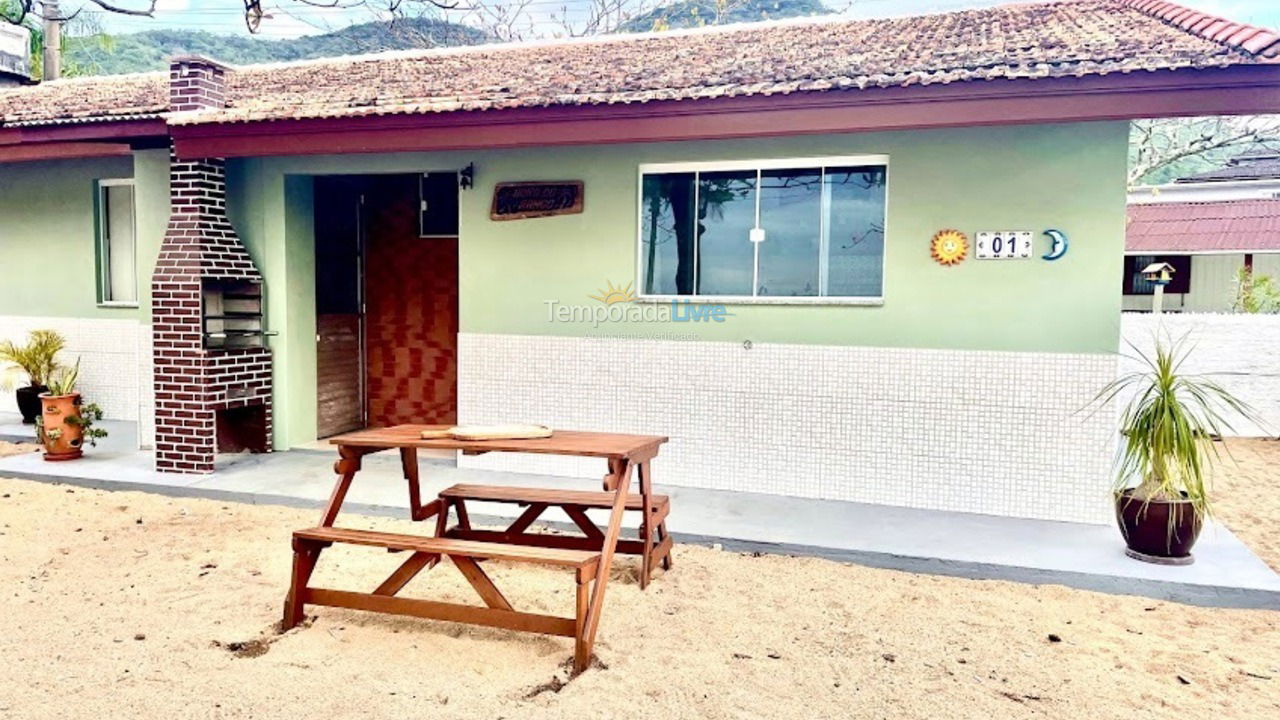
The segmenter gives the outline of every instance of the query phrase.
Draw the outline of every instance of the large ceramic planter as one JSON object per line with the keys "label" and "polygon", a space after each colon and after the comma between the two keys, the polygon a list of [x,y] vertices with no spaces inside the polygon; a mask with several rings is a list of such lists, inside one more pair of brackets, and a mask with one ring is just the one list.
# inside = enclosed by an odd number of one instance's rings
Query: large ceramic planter
{"label": "large ceramic planter", "polygon": [[1138,560],[1160,564],[1183,565],[1195,562],[1191,552],[1203,525],[1202,519],[1188,500],[1155,500],[1145,501],[1133,498],[1131,489],[1116,494],[1116,514],[1118,523],[1127,545],[1126,554]]}
{"label": "large ceramic planter", "polygon": [[49,389],[39,384],[16,389],[16,401],[24,424],[33,424],[41,413],[42,406],[39,396]]}
{"label": "large ceramic planter", "polygon": [[[79,422],[81,398],[79,393],[55,396],[44,393],[39,396],[42,404],[42,428],[39,437],[45,448],[44,460],[49,461],[62,461],[75,459],[82,456],[83,428]],[[76,419],[69,422],[70,417]]]}

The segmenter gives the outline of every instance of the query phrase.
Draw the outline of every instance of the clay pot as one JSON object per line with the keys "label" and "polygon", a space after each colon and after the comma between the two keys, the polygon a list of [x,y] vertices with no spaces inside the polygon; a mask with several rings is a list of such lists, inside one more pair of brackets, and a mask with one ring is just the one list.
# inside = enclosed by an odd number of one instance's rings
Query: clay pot
{"label": "clay pot", "polygon": [[44,460],[49,461],[60,461],[76,459],[82,457],[83,428],[79,423],[67,422],[68,418],[80,418],[81,397],[79,393],[55,396],[44,393],[39,396],[42,404],[42,419],[43,425],[40,438],[45,447]]}
{"label": "clay pot", "polygon": [[1136,559],[1159,564],[1184,565],[1194,562],[1191,551],[1202,528],[1203,520],[1188,500],[1156,500],[1145,501],[1133,498],[1131,489],[1120,492],[1116,496],[1116,514],[1120,529],[1127,545],[1126,554]]}
{"label": "clay pot", "polygon": [[16,389],[16,401],[24,424],[34,424],[36,419],[41,413],[41,405],[40,394],[47,392],[48,388],[40,384]]}

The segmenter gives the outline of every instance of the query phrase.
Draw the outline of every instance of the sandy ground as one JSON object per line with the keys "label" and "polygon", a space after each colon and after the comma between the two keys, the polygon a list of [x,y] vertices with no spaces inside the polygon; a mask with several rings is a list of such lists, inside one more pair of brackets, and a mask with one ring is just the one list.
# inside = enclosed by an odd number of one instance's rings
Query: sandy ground
{"label": "sandy ground", "polygon": [[[0,718],[180,717],[185,718],[756,718],[1280,718],[1280,612],[1207,609],[1061,588],[922,576],[803,558],[746,555],[693,546],[677,546],[674,570],[640,593],[631,558],[616,565],[597,646],[598,665],[569,681],[570,640],[320,608],[311,624],[282,636],[274,632],[289,574],[289,531],[315,523],[314,511],[96,491],[0,478]],[[518,609],[569,614],[572,579],[563,572],[487,563],[486,568]],[[402,557],[371,549],[341,548],[326,553],[315,581],[329,586],[370,590]],[[1242,476],[1221,485],[1224,518],[1245,508],[1256,523],[1240,534],[1251,540],[1280,517],[1274,492],[1239,489],[1254,481]],[[444,565],[414,581],[405,594],[473,601],[472,591],[452,568]],[[1240,450],[1257,472],[1280,457],[1280,442]],[[346,525],[394,530],[410,528],[406,521],[343,517]]]}
{"label": "sandy ground", "polygon": [[1218,520],[1224,523],[1261,558],[1275,570],[1280,571],[1280,441],[1256,439],[1234,439],[1228,441],[1220,465],[1214,475],[1212,488]]}

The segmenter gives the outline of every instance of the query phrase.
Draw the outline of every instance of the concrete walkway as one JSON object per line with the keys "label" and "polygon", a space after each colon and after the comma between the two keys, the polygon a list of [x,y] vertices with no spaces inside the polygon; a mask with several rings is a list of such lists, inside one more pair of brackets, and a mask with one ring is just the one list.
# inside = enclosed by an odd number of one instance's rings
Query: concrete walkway
{"label": "concrete walkway", "polygon": [[[721,543],[726,549],[813,555],[878,567],[964,577],[1054,584],[1212,606],[1280,608],[1280,579],[1224,526],[1207,526],[1196,548],[1197,563],[1184,567],[1155,566],[1126,558],[1117,529],[1109,527],[666,486],[656,488],[673,498],[668,524],[678,542]],[[105,423],[112,435],[78,462],[45,463],[37,453],[0,458],[0,475],[112,490],[131,490],[259,504],[320,508],[332,488],[335,453],[321,450],[299,450],[263,455],[241,455],[219,458],[219,472],[205,476],[164,475],[151,470],[151,454],[138,451],[132,423]],[[350,490],[346,507],[359,513],[406,516],[405,481],[401,478],[398,456],[386,453],[365,457],[365,467]],[[458,482],[599,489],[593,481],[456,468],[451,459],[421,459],[424,498]],[[477,504],[472,518],[513,517],[514,506]],[[0,416],[0,437],[31,433],[11,416]],[[655,478],[661,479],[661,458],[655,464]]]}

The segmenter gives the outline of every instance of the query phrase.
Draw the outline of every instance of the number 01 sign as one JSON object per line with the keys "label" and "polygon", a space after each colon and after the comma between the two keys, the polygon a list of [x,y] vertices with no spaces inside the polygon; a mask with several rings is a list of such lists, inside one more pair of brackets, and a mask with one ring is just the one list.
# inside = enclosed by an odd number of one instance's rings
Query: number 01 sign
{"label": "number 01 sign", "polygon": [[1028,231],[986,231],[977,233],[975,256],[980,259],[1022,259],[1031,257],[1033,232]]}

